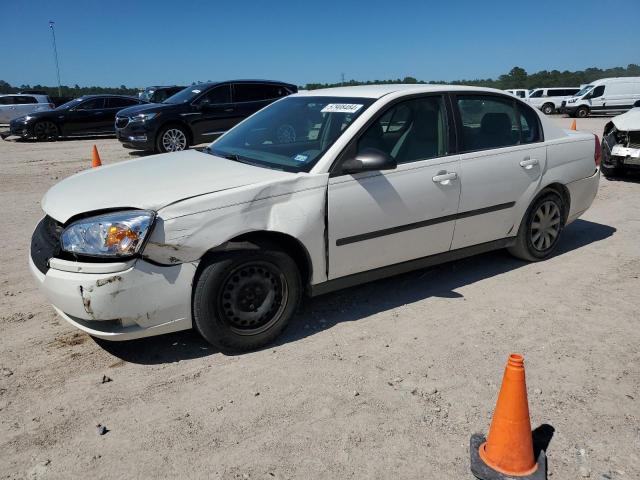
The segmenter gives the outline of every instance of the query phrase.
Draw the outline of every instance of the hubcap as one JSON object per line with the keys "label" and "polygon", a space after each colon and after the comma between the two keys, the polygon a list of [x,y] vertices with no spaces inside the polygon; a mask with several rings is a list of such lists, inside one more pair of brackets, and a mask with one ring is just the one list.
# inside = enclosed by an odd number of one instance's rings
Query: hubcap
{"label": "hubcap", "polygon": [[177,129],[168,129],[163,135],[162,139],[162,143],[163,147],[166,151],[180,151],[185,149],[187,144],[186,136],[181,130]]}
{"label": "hubcap", "polygon": [[561,224],[561,218],[560,209],[555,202],[550,200],[543,203],[535,212],[531,226],[531,242],[535,249],[539,251],[543,251],[547,250],[553,246],[557,240]]}
{"label": "hubcap", "polygon": [[235,333],[243,335],[255,335],[268,329],[279,319],[286,305],[288,297],[288,291],[285,277],[276,266],[266,262],[250,262],[236,268],[228,275],[223,283],[218,296],[218,310],[220,314]]}
{"label": "hubcap", "polygon": [[35,125],[35,134],[37,138],[50,138],[55,137],[57,133],[57,129],[55,125],[51,122],[41,122]]}

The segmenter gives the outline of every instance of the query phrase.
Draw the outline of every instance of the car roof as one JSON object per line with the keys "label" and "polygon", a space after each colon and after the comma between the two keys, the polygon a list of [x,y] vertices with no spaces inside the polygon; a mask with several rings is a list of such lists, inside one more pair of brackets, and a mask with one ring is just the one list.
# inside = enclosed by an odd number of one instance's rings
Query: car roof
{"label": "car roof", "polygon": [[480,91],[505,95],[504,90],[481,87],[450,85],[404,84],[386,84],[384,85],[370,85],[339,87],[305,91],[294,94],[298,96],[325,96],[348,97],[360,97],[377,99],[389,94],[398,92],[413,93],[425,93],[449,91],[460,92],[476,92]]}
{"label": "car roof", "polygon": [[109,98],[113,97],[117,98],[136,99],[137,101],[137,98],[133,96],[117,94],[88,94],[75,98],[78,99],[86,99],[102,97],[109,97]]}
{"label": "car roof", "polygon": [[268,80],[262,79],[232,79],[228,80],[209,82],[205,82],[189,86],[184,88],[191,88],[189,87],[198,88],[208,88],[215,85],[226,83],[262,83],[267,84],[280,85],[295,86],[294,84],[281,81]]}

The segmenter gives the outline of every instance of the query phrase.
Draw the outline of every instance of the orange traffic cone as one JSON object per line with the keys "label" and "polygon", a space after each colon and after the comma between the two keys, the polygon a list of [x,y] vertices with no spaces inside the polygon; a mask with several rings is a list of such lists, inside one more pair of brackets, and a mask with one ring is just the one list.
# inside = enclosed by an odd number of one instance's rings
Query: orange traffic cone
{"label": "orange traffic cone", "polygon": [[471,437],[471,471],[480,480],[497,480],[515,477],[532,480],[546,479],[546,454],[541,450],[538,460],[534,460],[533,440],[529,415],[523,355],[511,354],[508,360],[487,441],[482,435],[476,434]]}
{"label": "orange traffic cone", "polygon": [[577,130],[576,120],[574,119],[571,125],[570,129],[573,130]]}
{"label": "orange traffic cone", "polygon": [[91,163],[92,168],[99,167],[102,165],[101,161],[96,145],[93,145],[92,154],[92,165]]}

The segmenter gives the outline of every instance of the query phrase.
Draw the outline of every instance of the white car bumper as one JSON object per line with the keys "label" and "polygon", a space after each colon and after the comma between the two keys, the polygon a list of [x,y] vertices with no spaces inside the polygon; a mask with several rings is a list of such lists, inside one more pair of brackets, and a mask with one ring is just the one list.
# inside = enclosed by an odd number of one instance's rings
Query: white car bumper
{"label": "white car bumper", "polygon": [[49,270],[44,274],[38,269],[30,257],[30,269],[43,291],[58,313],[71,324],[93,336],[109,340],[128,340],[183,330],[191,328],[191,285],[197,267],[197,263],[188,263],[171,266],[158,266],[142,260],[114,263],[84,263],[52,259]]}
{"label": "white car bumper", "polygon": [[566,186],[569,191],[571,201],[570,206],[570,210],[566,224],[570,223],[580,217],[591,205],[597,193],[599,184],[600,174],[600,170],[599,167],[592,176],[567,184]]}

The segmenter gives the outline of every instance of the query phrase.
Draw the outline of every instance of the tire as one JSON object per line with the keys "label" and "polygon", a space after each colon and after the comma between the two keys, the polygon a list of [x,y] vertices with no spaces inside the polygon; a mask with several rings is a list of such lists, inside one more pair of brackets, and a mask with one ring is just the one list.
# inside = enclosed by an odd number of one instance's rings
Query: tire
{"label": "tire", "polygon": [[542,107],[541,109],[544,114],[549,115],[553,114],[555,110],[555,105],[551,103],[545,103]]}
{"label": "tire", "polygon": [[269,344],[281,334],[296,311],[301,299],[302,288],[301,277],[296,264],[287,254],[273,247],[266,246],[258,249],[226,253],[215,257],[206,263],[195,283],[193,299],[193,310],[194,326],[207,341],[224,352],[243,352],[257,349]]}
{"label": "tire", "polygon": [[33,127],[33,132],[34,136],[38,141],[55,140],[59,139],[60,132],[58,126],[54,123],[48,120],[44,120],[35,123]]}
{"label": "tire", "polygon": [[566,216],[564,199],[555,191],[547,190],[534,200],[527,212],[519,229],[515,244],[507,250],[515,257],[532,262],[544,260],[550,256],[556,248],[563,229]]}
{"label": "tire", "polygon": [[167,125],[161,129],[156,138],[156,151],[162,153],[186,150],[189,146],[189,134],[183,126],[177,125]]}
{"label": "tire", "polygon": [[604,142],[601,148],[602,148],[600,169],[603,175],[607,178],[615,178],[623,176],[624,172],[623,168],[618,165],[618,164],[610,162],[610,155],[606,148]]}
{"label": "tire", "polygon": [[575,116],[579,118],[586,118],[588,117],[590,112],[588,107],[584,106],[580,106],[575,112]]}

